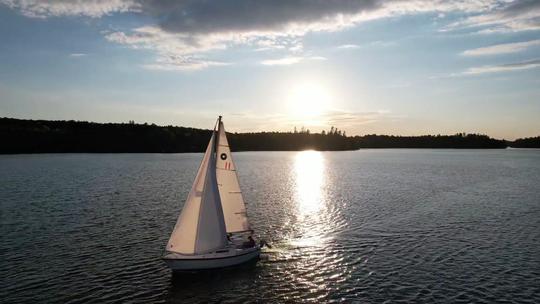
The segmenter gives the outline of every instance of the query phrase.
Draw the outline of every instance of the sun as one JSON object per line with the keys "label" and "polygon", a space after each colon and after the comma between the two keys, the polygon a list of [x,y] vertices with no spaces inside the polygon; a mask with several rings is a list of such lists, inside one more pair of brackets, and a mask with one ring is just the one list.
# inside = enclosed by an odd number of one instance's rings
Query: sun
{"label": "sun", "polygon": [[320,84],[316,83],[303,83],[293,87],[287,97],[287,106],[289,115],[294,119],[307,121],[320,119],[323,114],[331,107],[332,101],[332,96],[327,88]]}

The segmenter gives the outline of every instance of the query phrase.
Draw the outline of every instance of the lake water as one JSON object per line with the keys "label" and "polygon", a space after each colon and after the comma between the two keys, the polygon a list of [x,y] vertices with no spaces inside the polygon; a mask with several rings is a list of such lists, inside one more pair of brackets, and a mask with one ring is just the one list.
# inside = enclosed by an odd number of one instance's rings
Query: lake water
{"label": "lake water", "polygon": [[258,236],[272,244],[273,248],[264,252],[260,261],[236,268],[172,276],[160,258],[192,182],[202,154],[85,154],[11,155],[0,156],[1,249],[0,270],[0,303],[157,302],[181,303],[200,302],[360,302],[365,303],[426,302],[505,302],[540,303],[540,150],[367,150],[344,152],[244,152],[234,154],[251,222]]}

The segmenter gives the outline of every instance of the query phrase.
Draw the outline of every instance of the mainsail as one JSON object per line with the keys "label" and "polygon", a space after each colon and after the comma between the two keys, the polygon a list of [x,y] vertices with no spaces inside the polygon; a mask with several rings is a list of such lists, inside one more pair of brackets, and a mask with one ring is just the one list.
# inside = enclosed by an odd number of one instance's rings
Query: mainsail
{"label": "mainsail", "polygon": [[170,252],[175,252],[183,254],[198,254],[210,252],[226,246],[227,242],[225,225],[217,181],[216,172],[216,132],[214,131],[190,192],[167,245],[166,250]]}
{"label": "mainsail", "polygon": [[218,130],[217,164],[216,171],[217,178],[226,228],[227,233],[239,232],[251,230],[249,224],[247,217],[246,209],[236,172],[236,168],[234,164],[223,124],[220,119]]}

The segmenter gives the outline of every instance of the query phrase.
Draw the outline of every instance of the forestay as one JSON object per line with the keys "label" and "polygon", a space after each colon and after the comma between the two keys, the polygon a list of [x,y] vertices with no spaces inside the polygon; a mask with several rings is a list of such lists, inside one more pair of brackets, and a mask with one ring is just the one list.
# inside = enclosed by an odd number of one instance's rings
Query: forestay
{"label": "forestay", "polygon": [[218,139],[217,158],[217,178],[226,227],[226,231],[229,233],[245,231],[251,230],[249,224],[247,217],[246,209],[236,172],[236,168],[234,163],[232,157],[223,123],[220,120],[218,131],[219,135]]}
{"label": "forestay", "polygon": [[166,250],[170,252],[174,252],[184,254],[198,254],[210,252],[226,246],[227,242],[221,201],[217,184],[216,169],[215,143],[216,137],[214,132],[207,148],[193,185],[167,245]]}

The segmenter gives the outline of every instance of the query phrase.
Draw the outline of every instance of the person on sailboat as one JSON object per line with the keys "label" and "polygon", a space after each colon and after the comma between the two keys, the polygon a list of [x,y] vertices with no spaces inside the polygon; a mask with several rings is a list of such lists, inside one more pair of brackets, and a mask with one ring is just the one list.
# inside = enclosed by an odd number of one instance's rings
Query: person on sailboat
{"label": "person on sailboat", "polygon": [[255,246],[256,244],[255,240],[253,239],[251,235],[249,236],[248,237],[248,241],[243,243],[243,247],[246,248],[250,248]]}

